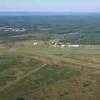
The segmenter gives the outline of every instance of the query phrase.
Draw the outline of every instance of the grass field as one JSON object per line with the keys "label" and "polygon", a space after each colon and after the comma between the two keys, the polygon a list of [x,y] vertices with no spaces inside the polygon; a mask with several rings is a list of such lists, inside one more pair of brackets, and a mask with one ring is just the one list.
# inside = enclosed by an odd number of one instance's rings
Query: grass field
{"label": "grass field", "polygon": [[0,47],[0,100],[100,100],[100,47],[98,46],[94,46],[90,47],[86,45],[82,46],[79,48],[57,48],[49,47],[44,45],[38,46],[33,46],[32,47],[31,42],[27,42],[23,43],[19,43],[15,46],[14,47],[10,47],[6,46]]}

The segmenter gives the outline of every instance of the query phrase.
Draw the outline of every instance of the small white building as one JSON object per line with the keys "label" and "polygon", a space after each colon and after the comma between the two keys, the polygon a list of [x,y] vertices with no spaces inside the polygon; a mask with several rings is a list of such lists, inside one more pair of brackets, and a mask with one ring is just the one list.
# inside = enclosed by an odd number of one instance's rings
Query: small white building
{"label": "small white building", "polygon": [[59,47],[64,48],[65,48],[66,45],[63,44]]}
{"label": "small white building", "polygon": [[77,48],[81,46],[77,44],[72,45],[70,44],[69,44],[68,47],[71,48]]}
{"label": "small white building", "polygon": [[39,44],[37,42],[33,42],[33,45],[36,46]]}

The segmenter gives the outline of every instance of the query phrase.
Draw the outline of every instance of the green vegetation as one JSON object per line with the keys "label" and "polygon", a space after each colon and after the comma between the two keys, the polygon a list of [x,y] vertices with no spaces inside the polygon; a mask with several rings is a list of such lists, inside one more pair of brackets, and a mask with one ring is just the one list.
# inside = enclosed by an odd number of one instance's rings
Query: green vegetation
{"label": "green vegetation", "polygon": [[[0,47],[0,100],[99,100],[100,98],[99,93],[100,93],[99,89],[98,89],[100,86],[99,82],[100,82],[99,76],[100,78],[100,51],[99,53],[100,48],[99,46],[95,46],[91,47],[85,45],[78,48],[55,48],[43,45],[37,46],[33,46],[31,42],[33,41],[28,41],[26,42],[21,42],[16,45],[16,46],[8,48],[8,46],[4,45],[4,47]],[[19,45],[23,44],[23,46]]]}

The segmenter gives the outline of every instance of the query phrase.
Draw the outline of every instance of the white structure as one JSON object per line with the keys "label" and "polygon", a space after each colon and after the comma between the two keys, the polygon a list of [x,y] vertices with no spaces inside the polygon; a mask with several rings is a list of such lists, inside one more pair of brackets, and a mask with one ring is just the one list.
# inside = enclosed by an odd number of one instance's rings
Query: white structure
{"label": "white structure", "polygon": [[34,42],[33,45],[36,46],[39,44],[36,42]]}
{"label": "white structure", "polygon": [[65,48],[65,45],[63,44],[62,43],[61,48]]}
{"label": "white structure", "polygon": [[68,45],[69,48],[77,48],[81,46],[77,44],[76,44],[74,45]]}

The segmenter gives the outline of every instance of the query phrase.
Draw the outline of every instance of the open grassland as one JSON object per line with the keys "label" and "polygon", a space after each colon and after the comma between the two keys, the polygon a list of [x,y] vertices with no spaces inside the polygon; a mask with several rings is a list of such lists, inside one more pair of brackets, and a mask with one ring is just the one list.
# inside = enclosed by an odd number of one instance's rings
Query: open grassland
{"label": "open grassland", "polygon": [[79,48],[57,48],[49,47],[44,45],[38,46],[33,46],[32,47],[31,42],[27,42],[23,43],[19,43],[15,46],[14,47],[10,47],[6,46],[0,47],[0,100],[21,100],[21,98],[27,100],[100,100],[100,47],[98,46],[94,46],[90,47],[85,45],[86,46],[82,46]]}

